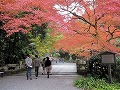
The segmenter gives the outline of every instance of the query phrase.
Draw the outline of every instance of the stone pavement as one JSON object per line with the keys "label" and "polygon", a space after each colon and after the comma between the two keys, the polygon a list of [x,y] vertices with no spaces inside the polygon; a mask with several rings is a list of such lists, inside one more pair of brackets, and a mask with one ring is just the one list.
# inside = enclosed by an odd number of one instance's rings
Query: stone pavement
{"label": "stone pavement", "polygon": [[52,66],[52,75],[50,75],[50,78],[47,78],[47,75],[41,75],[41,68],[40,66],[40,71],[38,79],[35,79],[34,70],[33,68],[32,75],[32,80],[26,80],[26,76],[25,72],[23,73],[10,76],[5,76],[4,78],[0,78],[0,90],[81,90],[77,88],[74,85],[74,80],[78,78],[79,77],[76,73],[76,67],[75,63],[53,63]]}

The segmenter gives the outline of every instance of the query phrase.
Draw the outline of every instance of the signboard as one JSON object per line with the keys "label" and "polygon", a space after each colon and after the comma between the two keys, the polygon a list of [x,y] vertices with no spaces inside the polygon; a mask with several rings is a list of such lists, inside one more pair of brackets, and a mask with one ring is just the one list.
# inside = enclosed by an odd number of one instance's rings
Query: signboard
{"label": "signboard", "polygon": [[115,58],[113,54],[109,55],[102,55],[102,63],[107,64],[111,64],[115,63]]}
{"label": "signboard", "polygon": [[101,63],[106,64],[108,64],[108,70],[109,78],[109,82],[112,83],[112,79],[111,68],[111,64],[114,64],[115,62],[115,53],[109,52],[107,51],[101,54]]}
{"label": "signboard", "polygon": [[114,64],[115,62],[115,53],[107,52],[103,53],[101,55],[101,63],[106,64]]}

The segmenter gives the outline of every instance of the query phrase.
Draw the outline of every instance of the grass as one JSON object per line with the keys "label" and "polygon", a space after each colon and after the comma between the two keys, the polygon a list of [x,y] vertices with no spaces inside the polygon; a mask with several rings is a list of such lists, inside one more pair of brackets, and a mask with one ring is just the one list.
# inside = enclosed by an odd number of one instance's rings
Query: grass
{"label": "grass", "polygon": [[75,86],[79,88],[81,88],[85,90],[120,90],[120,83],[114,83],[110,84],[104,81],[106,80],[102,79],[95,79],[92,77],[82,77],[82,76],[77,80],[75,82]]}

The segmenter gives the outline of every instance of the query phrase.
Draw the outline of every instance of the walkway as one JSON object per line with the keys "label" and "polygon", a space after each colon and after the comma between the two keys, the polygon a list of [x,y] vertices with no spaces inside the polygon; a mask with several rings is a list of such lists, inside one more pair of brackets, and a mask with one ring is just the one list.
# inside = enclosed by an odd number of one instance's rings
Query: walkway
{"label": "walkway", "polygon": [[50,79],[49,77],[48,79],[46,75],[41,75],[41,67],[40,69],[40,73],[38,79],[35,79],[34,73],[34,69],[32,72],[33,73],[32,80],[26,80],[25,72],[20,74],[18,74],[11,76],[7,76],[3,78],[0,78],[0,90],[81,90],[75,87],[74,86],[74,80],[77,79],[78,75],[76,73],[76,67],[75,63],[53,63],[52,75],[50,75]]}

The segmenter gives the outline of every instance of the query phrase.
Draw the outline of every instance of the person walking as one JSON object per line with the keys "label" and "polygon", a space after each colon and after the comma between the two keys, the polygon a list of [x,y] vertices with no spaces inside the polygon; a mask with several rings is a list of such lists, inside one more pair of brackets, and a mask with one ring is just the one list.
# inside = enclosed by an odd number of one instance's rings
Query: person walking
{"label": "person walking", "polygon": [[35,55],[34,64],[35,70],[35,74],[37,80],[38,77],[40,64],[40,60],[37,55]]}
{"label": "person walking", "polygon": [[45,66],[47,74],[47,78],[49,78],[49,74],[51,70],[51,60],[50,62],[49,57],[46,57]]}
{"label": "person walking", "polygon": [[31,73],[32,67],[32,60],[30,56],[31,55],[27,55],[26,59],[25,60],[26,67],[27,73],[26,71],[27,80],[30,78],[31,81],[32,79],[31,75],[32,77],[32,71]]}
{"label": "person walking", "polygon": [[45,74],[45,64],[46,58],[43,58],[42,62],[40,63],[42,63],[42,67],[43,71],[42,70],[42,75]]}
{"label": "person walking", "polygon": [[62,58],[62,62],[64,63],[64,58]]}

